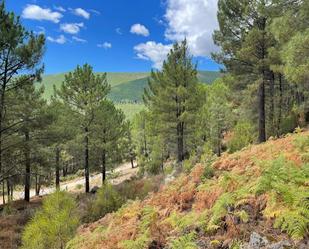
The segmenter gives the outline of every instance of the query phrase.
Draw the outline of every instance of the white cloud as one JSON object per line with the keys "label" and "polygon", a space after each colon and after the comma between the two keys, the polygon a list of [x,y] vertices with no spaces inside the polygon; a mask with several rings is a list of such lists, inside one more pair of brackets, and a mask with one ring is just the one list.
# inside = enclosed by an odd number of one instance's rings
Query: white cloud
{"label": "white cloud", "polygon": [[213,42],[212,35],[213,31],[218,27],[217,16],[217,4],[218,0],[167,0],[167,7],[165,15],[165,18],[167,22],[167,28],[165,32],[165,36],[168,40],[175,41],[182,41],[186,36],[191,53],[195,56],[209,56],[211,52],[217,49]]}
{"label": "white cloud", "polygon": [[89,19],[90,17],[90,13],[85,10],[81,8],[77,8],[75,9],[71,9],[72,13],[78,16],[80,16],[86,19]]}
{"label": "white cloud", "polygon": [[67,42],[67,40],[64,35],[60,35],[59,37],[55,38],[49,36],[48,35],[47,40],[54,43],[63,44]]}
{"label": "white cloud", "polygon": [[45,34],[46,33],[46,29],[45,28],[41,26],[37,26],[37,29],[40,31],[34,31],[35,34]]}
{"label": "white cloud", "polygon": [[74,36],[72,36],[72,39],[78,42],[83,43],[87,43],[87,40]]}
{"label": "white cloud", "polygon": [[76,34],[79,33],[80,29],[80,28],[84,27],[84,23],[65,23],[60,25],[60,29],[66,33],[72,34]]}
{"label": "white cloud", "polygon": [[131,33],[144,36],[146,37],[149,36],[149,31],[144,25],[140,24],[136,24],[132,25],[132,26],[130,30]]}
{"label": "white cloud", "polygon": [[66,9],[61,6],[54,6],[54,9],[61,12],[66,12]]}
{"label": "white cloud", "polygon": [[108,42],[104,42],[103,44],[97,44],[97,47],[101,48],[108,49],[112,48],[112,44]]}
{"label": "white cloud", "polygon": [[171,43],[170,45],[165,45],[161,43],[157,43],[153,41],[148,41],[147,43],[143,43],[139,44],[134,47],[135,53],[136,51],[137,58],[145,60],[148,60],[153,62],[153,67],[157,69],[161,69],[164,60],[165,60],[167,55],[172,47]]}
{"label": "white cloud", "polygon": [[44,20],[51,21],[55,23],[58,23],[63,16],[61,13],[52,11],[51,9],[47,8],[41,8],[40,6],[31,4],[29,4],[23,9],[22,13],[22,17],[26,19],[41,20],[39,21]]}
{"label": "white cloud", "polygon": [[115,30],[117,34],[122,35],[123,34],[120,28],[116,28]]}
{"label": "white cloud", "polygon": [[100,11],[93,9],[89,9],[89,11],[97,15],[100,15],[102,13]]}

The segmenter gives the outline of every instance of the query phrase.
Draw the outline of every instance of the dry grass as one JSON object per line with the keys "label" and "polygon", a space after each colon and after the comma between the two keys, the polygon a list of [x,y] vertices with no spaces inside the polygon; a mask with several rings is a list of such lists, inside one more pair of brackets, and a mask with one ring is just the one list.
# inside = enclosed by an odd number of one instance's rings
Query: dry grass
{"label": "dry grass", "polygon": [[[30,203],[23,201],[16,201],[12,203],[12,209],[16,211],[11,215],[0,215],[0,249],[18,249],[21,244],[21,234],[23,229],[25,225],[29,220],[36,209],[41,206],[42,202],[42,198],[33,198]],[[0,205],[0,209],[4,208]]]}

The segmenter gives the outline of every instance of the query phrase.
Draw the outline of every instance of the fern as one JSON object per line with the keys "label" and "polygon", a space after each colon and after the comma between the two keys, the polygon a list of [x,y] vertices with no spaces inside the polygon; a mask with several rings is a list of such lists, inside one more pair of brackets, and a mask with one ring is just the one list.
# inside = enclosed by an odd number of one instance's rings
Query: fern
{"label": "fern", "polygon": [[184,235],[178,238],[171,241],[170,244],[170,248],[173,249],[198,249],[198,247],[195,241],[196,239],[196,234],[195,232],[191,232],[191,233]]}
{"label": "fern", "polygon": [[211,218],[207,226],[206,230],[209,231],[217,230],[220,226],[219,225],[220,219],[225,216],[228,212],[228,207],[233,206],[234,206],[235,200],[234,195],[231,193],[223,193],[218,199],[214,205],[211,210],[212,214]]}
{"label": "fern", "polygon": [[291,211],[283,212],[279,217],[278,216],[274,225],[275,228],[279,228],[283,231],[287,232],[293,239],[301,239],[308,233],[309,223],[309,218],[303,215],[301,211],[297,210],[293,211]]}
{"label": "fern", "polygon": [[158,218],[158,214],[154,207],[148,206],[146,206],[142,211],[142,216],[139,228],[140,231],[144,231],[148,229],[153,223],[155,223]]}
{"label": "fern", "polygon": [[[308,180],[308,165],[306,164],[301,167],[296,167],[293,163],[288,161],[282,156],[275,160],[267,162],[265,162],[263,171],[258,183],[256,190],[256,194],[268,193],[268,204],[263,214],[276,218],[274,226],[289,234],[294,239],[301,239],[308,233],[309,225],[309,194],[308,189],[305,185]],[[304,148],[303,141],[299,145],[302,150]]]}
{"label": "fern", "polygon": [[150,227],[155,224],[158,218],[158,214],[154,207],[149,206],[145,206],[141,211],[141,220],[138,228],[139,232],[137,236],[134,240],[126,240],[120,243],[121,247],[125,248],[126,249],[142,249],[147,248],[149,244],[151,241],[151,236]]}
{"label": "fern", "polygon": [[120,243],[121,247],[123,247],[125,249],[142,249],[147,248],[148,244],[150,243],[149,232],[146,232],[144,233],[135,239],[133,240],[126,240]]}
{"label": "fern", "polygon": [[249,220],[249,216],[247,212],[243,210],[242,210],[240,211],[239,211],[235,213],[237,217],[239,217],[242,222],[247,223]]}

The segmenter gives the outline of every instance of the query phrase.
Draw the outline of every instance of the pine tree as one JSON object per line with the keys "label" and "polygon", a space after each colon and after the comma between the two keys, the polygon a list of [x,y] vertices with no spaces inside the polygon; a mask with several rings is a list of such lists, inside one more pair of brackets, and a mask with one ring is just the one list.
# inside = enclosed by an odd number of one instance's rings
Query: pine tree
{"label": "pine tree", "polygon": [[163,64],[162,71],[152,71],[150,80],[149,81],[149,90],[145,90],[144,99],[145,103],[148,107],[154,118],[154,122],[157,124],[162,122],[162,127],[160,127],[160,132],[169,139],[169,145],[172,147],[176,146],[176,156],[178,162],[182,162],[185,158],[186,153],[188,153],[188,145],[194,133],[195,120],[198,109],[197,90],[197,72],[196,67],[192,62],[188,49],[186,39],[180,44],[176,43],[168,55],[166,60]]}
{"label": "pine tree", "polygon": [[101,162],[102,182],[105,183],[106,181],[106,174],[107,166],[108,162],[117,162],[121,155],[125,152],[121,150],[121,143],[124,137],[126,132],[127,126],[124,113],[120,109],[116,109],[115,105],[111,101],[107,101],[102,102],[95,112],[95,117],[93,127],[92,138],[95,149],[101,157]]}
{"label": "pine tree", "polygon": [[46,127],[49,121],[48,120],[45,112],[46,102],[42,97],[43,91],[44,93],[44,88],[36,89],[32,80],[29,84],[15,89],[13,97],[16,99],[16,103],[12,109],[14,113],[16,120],[21,120],[22,122],[18,128],[18,132],[22,138],[21,149],[23,153],[23,158],[25,166],[25,179],[24,183],[25,191],[24,189],[25,194],[24,199],[29,202],[30,200],[31,174],[32,175],[31,169],[31,165],[35,158],[37,158],[38,149],[40,142],[40,131]]}
{"label": "pine tree", "polygon": [[47,127],[46,134],[48,140],[45,146],[48,146],[54,152],[55,172],[55,180],[56,188],[60,188],[60,175],[61,165],[60,167],[61,151],[65,148],[65,144],[76,136],[77,130],[72,127],[76,127],[76,122],[77,118],[75,117],[74,113],[70,112],[68,106],[62,103],[54,97],[53,97],[48,107],[48,111],[52,118],[52,123]]}
{"label": "pine tree", "polygon": [[227,71],[241,77],[237,78],[242,81],[244,90],[250,84],[257,85],[256,94],[257,98],[259,142],[264,142],[266,138],[266,87],[269,86],[269,95],[271,103],[270,114],[272,117],[274,110],[273,103],[274,73],[271,68],[271,63],[269,53],[271,48],[275,46],[276,42],[273,35],[270,31],[269,27],[273,20],[284,13],[288,9],[295,5],[299,1],[288,0],[284,1],[268,0],[256,0],[252,1],[240,0],[219,0],[218,5],[218,12],[219,30],[215,31],[214,36],[214,41],[222,50],[213,57],[219,62],[224,64]]}
{"label": "pine tree", "polygon": [[[45,40],[44,35],[37,36],[32,33],[25,30],[20,21],[20,18],[12,12],[7,12],[5,8],[5,3],[1,0],[0,7],[0,182],[8,176],[3,167],[3,162],[2,153],[7,149],[3,147],[3,138],[4,134],[12,134],[11,130],[16,128],[16,125],[21,124],[20,119],[15,123],[8,124],[7,117],[5,110],[9,109],[9,107],[6,99],[8,92],[27,84],[32,80],[39,79],[44,67],[39,67],[40,62],[44,52],[44,48]],[[22,74],[26,74],[21,78],[16,76]]]}
{"label": "pine tree", "polygon": [[57,94],[63,102],[69,106],[73,112],[75,112],[80,118],[80,127],[83,133],[84,137],[84,159],[85,181],[85,190],[87,194],[90,190],[89,181],[89,140],[90,128],[95,118],[95,111],[102,103],[105,99],[111,87],[107,84],[106,74],[99,75],[95,75],[91,66],[86,63],[83,67],[78,66],[73,72],[71,72],[65,75],[65,79],[61,87],[57,92]]}

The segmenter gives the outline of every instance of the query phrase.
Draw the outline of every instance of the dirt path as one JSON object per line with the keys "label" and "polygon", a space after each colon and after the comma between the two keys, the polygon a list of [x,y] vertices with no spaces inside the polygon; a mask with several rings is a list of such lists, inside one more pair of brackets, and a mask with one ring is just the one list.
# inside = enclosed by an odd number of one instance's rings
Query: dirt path
{"label": "dirt path", "polygon": [[[119,172],[119,176],[117,178],[110,180],[111,184],[115,185],[120,183],[128,179],[137,174],[138,169],[136,168],[132,169],[131,164],[132,163],[124,163],[115,169],[114,172]],[[84,187],[85,181],[83,177],[82,177],[71,180],[67,182],[63,182],[59,185],[61,190],[65,190],[71,192],[82,192],[84,191]],[[100,174],[95,174],[90,176],[90,189],[95,186],[101,187],[102,183],[102,175]],[[41,189],[40,196],[43,196],[55,192],[55,187],[42,187]],[[19,200],[24,198],[24,191],[15,191],[14,194],[14,200]],[[31,188],[30,195],[31,198],[35,196],[35,190]],[[2,198],[0,198],[0,206],[2,203]]]}

